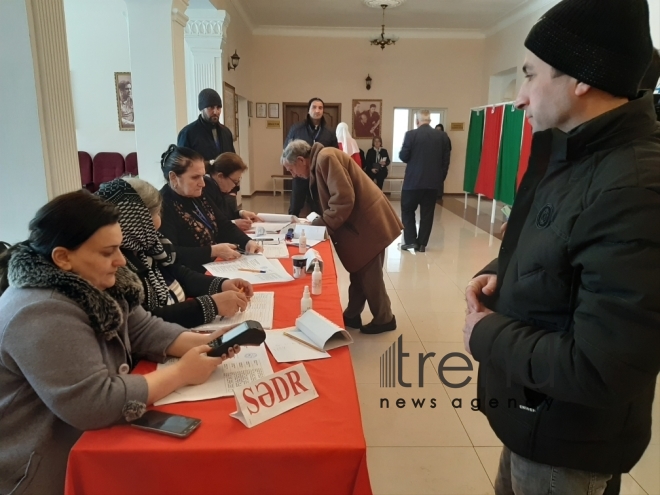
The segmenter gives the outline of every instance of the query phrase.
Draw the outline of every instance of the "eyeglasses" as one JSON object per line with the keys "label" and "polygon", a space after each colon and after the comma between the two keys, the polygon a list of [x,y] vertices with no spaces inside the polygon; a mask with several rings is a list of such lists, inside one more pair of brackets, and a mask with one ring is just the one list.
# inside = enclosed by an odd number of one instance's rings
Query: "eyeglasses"
{"label": "eyeglasses", "polygon": [[235,180],[230,177],[225,177],[228,179],[233,182],[235,186],[238,186],[240,184],[241,180],[241,178],[240,178],[237,180]]}

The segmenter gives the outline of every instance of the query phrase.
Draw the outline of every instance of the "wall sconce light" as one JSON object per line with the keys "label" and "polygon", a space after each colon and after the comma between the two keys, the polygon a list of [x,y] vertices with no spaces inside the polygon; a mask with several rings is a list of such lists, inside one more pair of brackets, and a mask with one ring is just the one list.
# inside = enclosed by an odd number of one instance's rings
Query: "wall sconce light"
{"label": "wall sconce light", "polygon": [[366,84],[366,89],[368,90],[372,89],[371,88],[372,79],[369,74],[368,75],[366,79],[365,78]]}
{"label": "wall sconce light", "polygon": [[237,50],[235,50],[235,53],[231,56],[231,60],[228,64],[228,70],[235,70],[239,64],[240,58],[237,54]]}

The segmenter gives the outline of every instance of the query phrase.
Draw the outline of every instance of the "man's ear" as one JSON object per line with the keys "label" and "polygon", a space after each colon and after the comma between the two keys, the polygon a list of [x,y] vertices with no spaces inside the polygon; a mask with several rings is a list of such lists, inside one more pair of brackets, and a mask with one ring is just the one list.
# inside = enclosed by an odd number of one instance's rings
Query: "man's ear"
{"label": "man's ear", "polygon": [[592,86],[588,84],[581,82],[577,82],[576,86],[574,91],[576,96],[583,96],[586,94],[591,90]]}
{"label": "man's ear", "polygon": [[61,247],[57,247],[52,250],[51,257],[56,266],[65,271],[72,271],[72,266],[68,249]]}

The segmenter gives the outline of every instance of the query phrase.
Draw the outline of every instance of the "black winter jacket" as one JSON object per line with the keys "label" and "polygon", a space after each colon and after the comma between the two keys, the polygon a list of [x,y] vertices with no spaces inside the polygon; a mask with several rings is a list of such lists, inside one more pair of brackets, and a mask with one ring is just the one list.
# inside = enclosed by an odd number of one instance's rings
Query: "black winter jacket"
{"label": "black winter jacket", "polygon": [[177,146],[190,148],[200,153],[206,161],[212,160],[218,157],[221,153],[228,152],[235,152],[232,133],[227,127],[221,124],[215,125],[221,145],[219,149],[213,138],[212,129],[214,126],[204,121],[200,113],[200,115],[197,120],[184,127],[179,133],[177,141]]}
{"label": "black winter jacket", "polygon": [[314,130],[310,117],[308,116],[305,120],[292,125],[285,140],[285,148],[291,140],[301,139],[312,145],[318,142],[324,145],[324,147],[333,147],[338,148],[338,142],[334,129],[327,126],[324,118],[321,119],[320,129]]}
{"label": "black winter jacket", "polygon": [[649,93],[566,133],[555,129],[534,134],[529,168],[521,184],[497,260],[481,273],[497,273],[497,291],[487,304],[494,312],[476,324],[469,344],[475,359],[480,362],[478,392],[480,406],[500,440],[515,453],[540,463],[609,474],[628,472],[641,457],[650,441],[652,404],[660,360],[660,132]]}

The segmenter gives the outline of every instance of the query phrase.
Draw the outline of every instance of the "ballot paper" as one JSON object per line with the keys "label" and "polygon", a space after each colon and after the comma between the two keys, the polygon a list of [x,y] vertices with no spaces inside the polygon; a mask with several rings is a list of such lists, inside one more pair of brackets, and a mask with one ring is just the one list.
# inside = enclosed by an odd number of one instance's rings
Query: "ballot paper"
{"label": "ballot paper", "polygon": [[[232,389],[246,385],[263,377],[274,373],[268,357],[265,344],[259,346],[244,346],[235,357],[227,360],[217,367],[205,383],[198,385],[184,386],[153,404],[157,406],[173,403],[206,400],[221,397],[226,397],[234,395]],[[157,369],[173,365],[179,358],[171,358],[166,363],[158,364]]]}
{"label": "ballot paper", "polygon": [[266,345],[275,359],[280,363],[284,363],[327,358],[332,357],[326,351],[319,351],[311,347],[289,337],[284,334],[285,331],[291,332],[295,330],[295,326],[281,330],[266,330]]}
{"label": "ballot paper", "polygon": [[325,240],[326,236],[326,227],[324,226],[300,225],[296,225],[294,232],[294,238],[298,239],[304,229],[307,241],[321,241]]}
{"label": "ballot paper", "polygon": [[[262,254],[255,255],[243,256],[235,260],[209,263],[204,266],[211,274],[218,277],[237,278],[241,278],[248,281],[254,285],[269,283],[278,283],[292,281],[293,277],[285,270],[280,262],[276,259],[270,260]],[[258,274],[254,270],[260,271]]]}
{"label": "ballot paper", "polygon": [[276,245],[270,244],[265,244],[263,247],[264,251],[263,252],[264,256],[269,259],[288,258],[290,257],[288,249],[286,244],[282,243]]}
{"label": "ballot paper", "polygon": [[274,302],[274,292],[256,292],[249,302],[245,311],[236,313],[233,317],[217,317],[213,322],[196,327],[192,330],[199,332],[211,332],[221,328],[224,328],[238,324],[248,320],[254,320],[259,322],[264,329],[271,329],[273,324]]}
{"label": "ballot paper", "polygon": [[265,222],[281,223],[284,222],[288,224],[290,223],[294,223],[299,219],[294,215],[281,214],[267,213],[258,213],[257,216]]}

